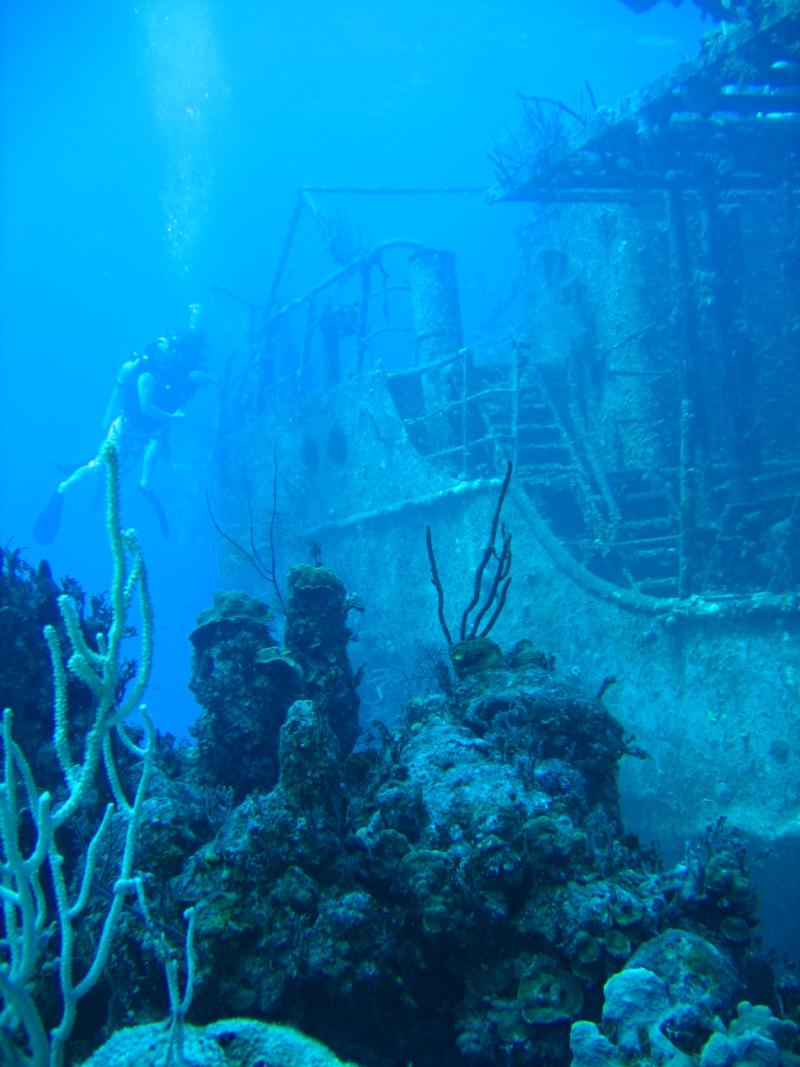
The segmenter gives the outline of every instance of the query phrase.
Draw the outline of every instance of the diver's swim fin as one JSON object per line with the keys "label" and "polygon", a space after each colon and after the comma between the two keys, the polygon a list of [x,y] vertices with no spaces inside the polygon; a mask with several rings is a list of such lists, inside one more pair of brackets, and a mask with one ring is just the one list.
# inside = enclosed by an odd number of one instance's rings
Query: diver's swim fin
{"label": "diver's swim fin", "polygon": [[59,530],[63,513],[64,495],[55,491],[38,517],[34,527],[33,538],[39,544],[48,545],[53,542]]}
{"label": "diver's swim fin", "polygon": [[154,509],[157,519],[164,537],[169,537],[170,531],[169,523],[164,509],[159,500],[151,490],[139,486],[140,493],[147,499]]}

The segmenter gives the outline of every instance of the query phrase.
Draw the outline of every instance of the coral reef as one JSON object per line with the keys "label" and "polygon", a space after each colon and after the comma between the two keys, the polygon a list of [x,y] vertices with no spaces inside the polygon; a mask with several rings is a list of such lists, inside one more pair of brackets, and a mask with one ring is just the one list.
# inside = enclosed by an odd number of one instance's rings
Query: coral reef
{"label": "coral reef", "polygon": [[[187,1027],[184,1046],[179,1061],[186,1067],[258,1067],[268,1064],[272,1067],[348,1067],[321,1044],[288,1027],[245,1019],[228,1019],[203,1027]],[[119,1031],[85,1063],[82,1067],[139,1067],[143,1062],[150,1064],[170,1062],[166,1031],[161,1025],[147,1024]]]}
{"label": "coral reef", "polygon": [[[139,860],[152,916],[128,909],[105,975],[78,1015],[72,1048],[83,1055],[130,1022],[155,1023],[167,1014],[161,943],[179,956],[186,905],[195,907],[197,968],[185,1062],[205,1048],[212,1062],[251,1062],[213,1036],[239,1015],[291,1024],[345,1058],[369,1067],[503,1062],[544,1067],[640,1064],[789,1064],[797,1027],[781,1010],[797,1011],[798,997],[782,999],[771,966],[756,947],[757,904],[742,841],[722,820],[688,845],[685,858],[670,871],[623,828],[616,785],[620,759],[643,756],[599,698],[555,671],[554,660],[525,639],[506,652],[487,637],[467,639],[449,650],[455,674],[440,691],[412,699],[395,731],[377,723],[357,737],[358,679],[347,658],[347,611],[354,606],[338,578],[323,567],[297,567],[290,573],[285,649],[280,648],[268,607],[245,594],[220,593],[193,633],[193,686],[205,708],[194,728],[197,746],[159,738],[151,792],[143,810]],[[33,626],[48,598],[48,576],[6,562],[1,585],[0,638],[8,648],[15,630]],[[167,1034],[162,1024],[120,1035],[90,1063],[127,1062]],[[30,676],[39,677],[41,706],[48,701],[44,652],[31,643]],[[88,909],[78,948],[90,953],[103,902]]]}
{"label": "coral reef", "polygon": [[631,749],[622,729],[598,699],[554,674],[551,659],[522,642],[508,655],[468,657],[469,668],[450,691],[412,700],[398,732],[375,727],[346,759],[321,703],[299,699],[288,709],[280,730],[276,786],[252,792],[228,814],[212,840],[195,851],[169,886],[176,901],[198,901],[199,976],[193,1014],[208,1021],[223,1012],[286,1020],[326,1042],[342,1056],[367,1064],[455,1062],[568,1063],[570,1023],[588,1011],[600,1013],[603,983],[639,948],[671,924],[681,909],[681,872],[663,876],[621,826],[616,783],[618,761]]}
{"label": "coral reef", "polygon": [[[631,963],[607,981],[601,1027],[585,1020],[573,1024],[571,1037],[572,1067],[623,1067],[634,1062],[642,1067],[692,1067],[779,1067],[800,1062],[800,1056],[793,1054],[799,1027],[793,1022],[775,1018],[768,1007],[740,1001],[735,1016],[726,1028],[716,1012],[728,1007],[733,989],[720,990],[713,972],[724,964],[715,949],[701,938],[692,938],[687,947],[684,935],[669,930],[672,947],[683,945],[686,955],[678,962],[670,950],[663,959],[671,959],[671,977],[678,980],[678,988],[660,973]],[[699,988],[687,988],[685,979]]]}
{"label": "coral reef", "polygon": [[[107,635],[110,623],[110,610],[106,596],[87,597],[76,581],[66,577],[59,585],[53,578],[49,564],[44,560],[34,569],[17,550],[0,549],[0,710],[9,706],[15,711],[15,736],[22,749],[31,755],[31,766],[37,781],[52,791],[57,791],[63,783],[52,745],[53,686],[48,648],[43,629],[47,624],[53,626],[62,645],[67,638],[58,606],[58,597],[66,593],[73,600],[83,636],[91,649],[97,650],[98,635]],[[84,683],[71,675],[68,682],[71,711],[69,725],[70,744],[79,746],[91,720],[93,704],[90,691]],[[135,664],[131,661],[126,664],[121,683],[122,687],[135,671]]]}

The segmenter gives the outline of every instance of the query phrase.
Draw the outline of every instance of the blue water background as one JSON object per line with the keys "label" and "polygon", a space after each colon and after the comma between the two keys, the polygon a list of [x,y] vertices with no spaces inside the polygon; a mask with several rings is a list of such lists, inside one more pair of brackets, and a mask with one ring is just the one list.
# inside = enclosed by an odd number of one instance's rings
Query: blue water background
{"label": "blue water background", "polygon": [[[612,103],[695,53],[704,25],[694,7],[663,5],[646,16],[635,16],[618,0],[404,0],[231,2],[7,0],[0,10],[2,101],[2,242],[0,386],[0,542],[29,548],[32,563],[43,555],[30,540],[35,518],[61,476],[56,464],[76,465],[95,453],[116,368],[157,334],[186,326],[186,305],[201,302],[220,370],[235,305],[214,290],[217,285],[258,303],[266,297],[296,192],[299,185],[486,186],[494,180],[487,151],[520,114],[516,92],[546,95],[585,110],[587,80],[599,105]],[[189,691],[189,630],[217,587],[223,586],[204,512],[204,471],[160,470],[155,484],[169,512],[175,479],[191,478],[196,490],[194,522],[209,533],[191,543],[162,537],[151,513],[127,483],[124,497],[125,519],[139,530],[150,567],[157,614],[157,661],[149,705],[160,728],[183,732],[196,713]],[[467,332],[489,308],[514,270],[514,230],[525,208],[485,206],[480,198],[355,201],[347,205],[365,243],[401,236],[457,249]],[[57,576],[74,575],[90,593],[108,588],[109,567],[96,488],[81,486],[68,501],[60,537],[45,553]],[[215,408],[208,396],[196,405],[180,434],[213,440]],[[294,260],[287,288],[326,273],[331,267],[310,244],[303,261]]]}

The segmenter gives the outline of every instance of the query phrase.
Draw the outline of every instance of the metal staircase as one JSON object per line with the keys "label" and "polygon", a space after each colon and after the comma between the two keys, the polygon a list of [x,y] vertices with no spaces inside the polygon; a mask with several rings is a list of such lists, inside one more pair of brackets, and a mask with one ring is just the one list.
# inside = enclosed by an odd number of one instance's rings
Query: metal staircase
{"label": "metal staircase", "polygon": [[513,459],[515,486],[525,494],[552,538],[568,552],[576,564],[602,580],[644,599],[745,595],[757,591],[784,592],[797,584],[797,566],[789,543],[800,514],[800,464],[774,464],[758,476],[738,480],[729,466],[709,469],[704,493],[698,497],[689,532],[681,504],[681,483],[687,476],[676,453],[673,465],[652,469],[632,467],[604,470],[594,455],[590,432],[571,413],[570,392],[564,368],[553,365],[535,365],[512,358],[502,363],[475,365],[466,351],[451,357],[389,376],[389,389],[410,441],[428,461],[455,477],[468,480],[495,474],[500,459]]}

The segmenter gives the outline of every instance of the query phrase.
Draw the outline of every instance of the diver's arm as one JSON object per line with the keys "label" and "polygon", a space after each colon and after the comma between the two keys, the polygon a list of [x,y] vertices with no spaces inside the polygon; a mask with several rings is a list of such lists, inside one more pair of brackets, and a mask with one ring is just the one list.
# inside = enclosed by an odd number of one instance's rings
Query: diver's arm
{"label": "diver's arm", "polygon": [[191,370],[188,375],[189,380],[194,386],[207,385],[214,385],[218,384],[217,379],[203,370]]}
{"label": "diver's arm", "polygon": [[154,398],[156,386],[156,379],[151,373],[145,372],[138,378],[137,389],[140,412],[145,417],[159,421],[168,422],[185,418],[185,414],[179,409],[174,412],[169,412],[157,406],[154,402]]}

